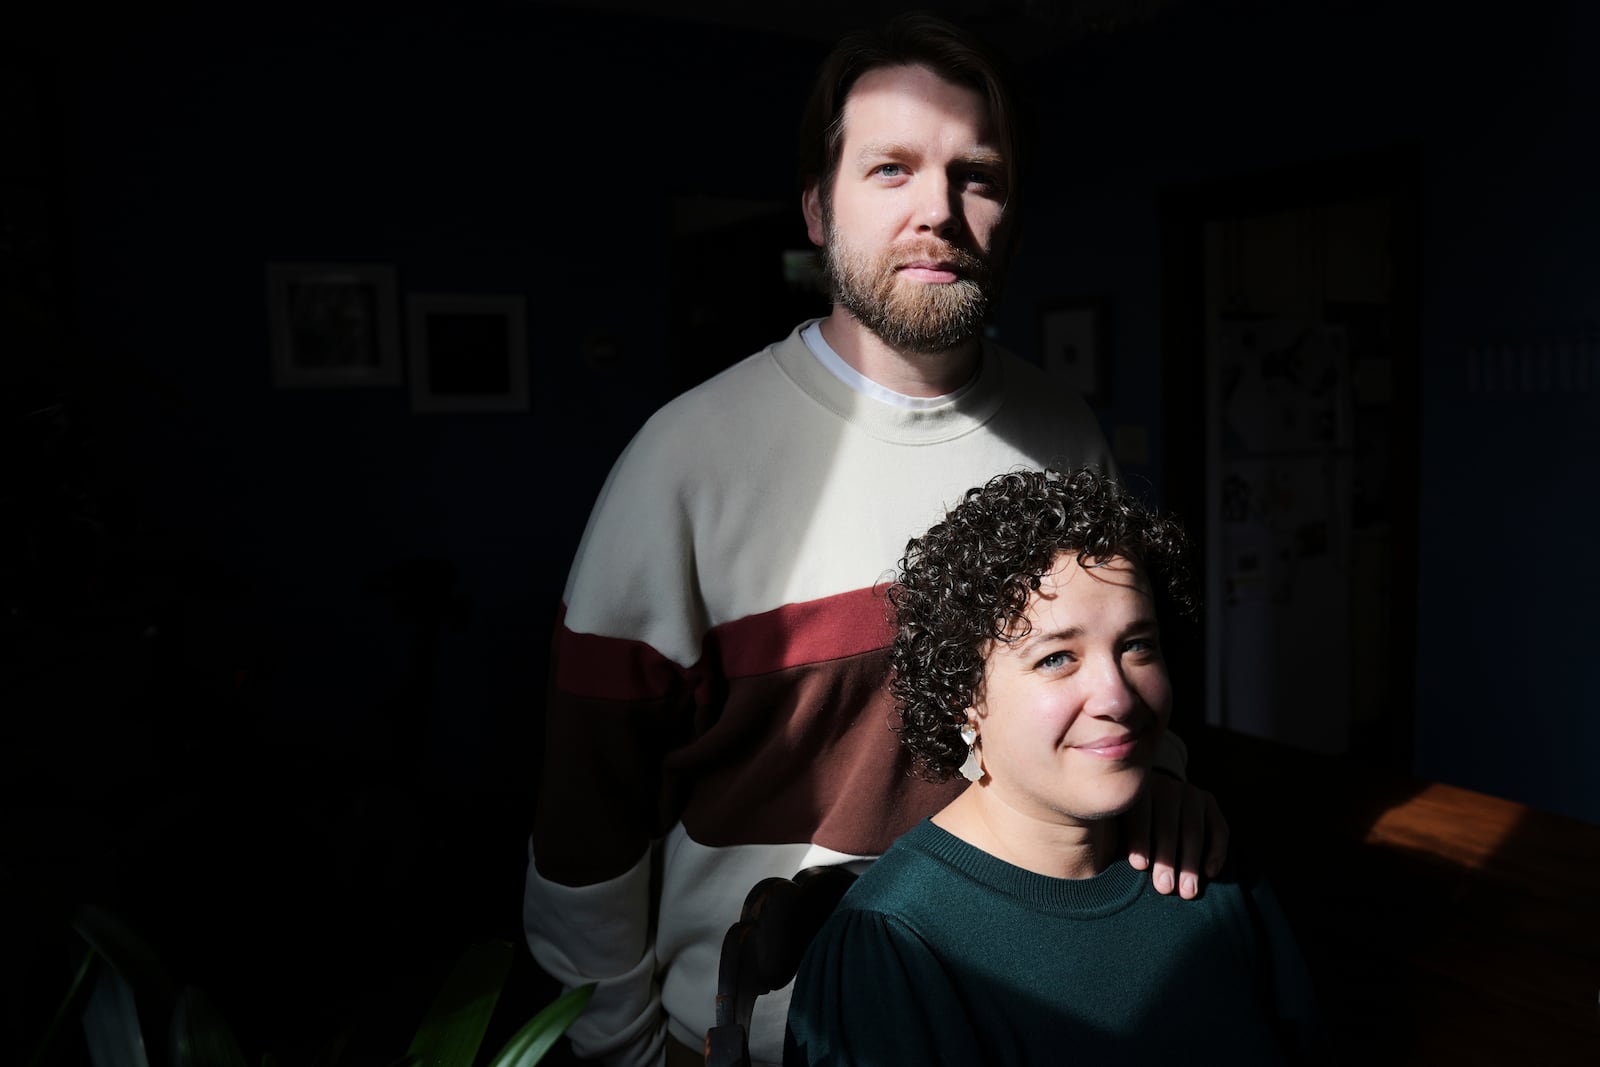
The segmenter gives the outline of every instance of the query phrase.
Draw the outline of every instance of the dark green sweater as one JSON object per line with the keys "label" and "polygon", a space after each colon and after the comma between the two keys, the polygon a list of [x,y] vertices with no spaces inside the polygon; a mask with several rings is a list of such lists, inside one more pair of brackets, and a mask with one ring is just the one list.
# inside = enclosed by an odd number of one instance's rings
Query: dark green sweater
{"label": "dark green sweater", "polygon": [[871,1067],[912,1064],[1254,1064],[1323,1058],[1308,977],[1284,921],[1264,884],[1220,878],[1193,902],[1156,893],[1147,875],[1120,861],[1095,878],[1076,880],[1044,877],[997,860],[925,820],[902,838],[851,888],[804,958],[793,990],[785,1064],[850,1064]]}

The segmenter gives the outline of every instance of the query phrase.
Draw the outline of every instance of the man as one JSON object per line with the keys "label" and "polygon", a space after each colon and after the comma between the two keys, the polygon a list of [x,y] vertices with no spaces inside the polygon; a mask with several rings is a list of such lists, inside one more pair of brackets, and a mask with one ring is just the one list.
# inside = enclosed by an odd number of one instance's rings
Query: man
{"label": "man", "polygon": [[[1112,464],[1084,403],[1026,363],[980,341],[980,326],[1015,230],[1019,172],[1012,106],[990,60],[959,30],[929,16],[901,16],[879,33],[846,37],[825,63],[802,125],[802,209],[836,295],[834,311],[671,402],[648,421],[618,460],[598,498],[566,587],[553,658],[546,761],[530,851],[524,922],[536,960],[563,983],[601,982],[588,1011],[569,1031],[578,1053],[610,1063],[655,1064],[682,1054],[693,1062],[712,1018],[719,943],[754,882],[821,863],[864,863],[950,799],[953,790],[909,778],[891,732],[885,651],[893,635],[876,588],[913,532],[927,528],[966,488],[1014,466]],[[1219,866],[1225,834],[1208,796],[1166,781],[1157,884],[1173,889],[1172,852],[1182,856],[1181,895],[1195,895],[1207,820],[1212,830],[1206,869]],[[776,994],[759,1002],[750,1043],[756,1061],[779,1060],[787,998]],[[1181,773],[1181,747],[1172,746],[1157,762]]]}

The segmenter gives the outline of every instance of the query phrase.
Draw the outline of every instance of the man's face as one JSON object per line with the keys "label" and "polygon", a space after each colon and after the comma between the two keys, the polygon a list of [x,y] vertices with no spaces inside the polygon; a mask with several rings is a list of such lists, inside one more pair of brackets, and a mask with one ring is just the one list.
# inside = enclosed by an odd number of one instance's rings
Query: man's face
{"label": "man's face", "polygon": [[994,272],[993,253],[1004,216],[1006,161],[993,133],[982,95],[946,81],[921,66],[879,68],[862,76],[852,87],[844,109],[844,139],[829,209],[824,212],[814,189],[805,197],[810,238],[821,245],[835,300],[888,344],[907,351],[940,352],[960,344],[976,334],[986,311]]}
{"label": "man's face", "polygon": [[982,764],[988,776],[986,794],[1020,813],[1055,824],[1079,824],[1115,816],[1132,805],[1142,789],[1157,739],[1168,723],[1172,698],[1148,582],[1126,559],[1114,558],[1083,569],[1072,555],[1063,555],[1030,598],[1024,613],[1032,629],[1014,643],[991,642],[979,698],[974,704]]}

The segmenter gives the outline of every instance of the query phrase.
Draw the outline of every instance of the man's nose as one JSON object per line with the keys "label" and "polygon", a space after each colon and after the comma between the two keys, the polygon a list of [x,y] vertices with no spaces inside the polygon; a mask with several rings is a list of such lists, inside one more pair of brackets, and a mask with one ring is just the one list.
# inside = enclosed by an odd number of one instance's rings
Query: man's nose
{"label": "man's nose", "polygon": [[947,238],[952,237],[959,226],[959,215],[955,201],[955,186],[944,173],[937,172],[925,174],[918,190],[916,225],[919,233],[932,233]]}

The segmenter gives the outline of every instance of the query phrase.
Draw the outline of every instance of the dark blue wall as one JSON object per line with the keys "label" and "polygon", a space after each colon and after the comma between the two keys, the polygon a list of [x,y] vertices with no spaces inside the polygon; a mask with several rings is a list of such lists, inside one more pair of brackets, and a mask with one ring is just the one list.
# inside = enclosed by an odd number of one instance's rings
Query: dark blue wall
{"label": "dark blue wall", "polygon": [[[514,788],[532,753],[546,642],[567,564],[603,474],[632,431],[674,388],[667,333],[669,205],[675,195],[790,200],[793,126],[819,47],[745,32],[524,7],[315,15],[289,4],[249,22],[191,13],[89,39],[61,63],[77,359],[98,400],[103,464],[137,504],[140,536],[187,567],[190,641],[250,679],[254,730],[354,748],[383,742],[383,708],[413,685],[415,627],[369,584],[409,558],[448,560],[469,606],[443,633],[429,727],[433,768],[451,778]],[[1424,149],[1425,258],[1420,563],[1419,767],[1422,774],[1600,821],[1595,683],[1584,673],[1600,579],[1589,533],[1599,384],[1585,391],[1468,389],[1467,351],[1490,341],[1529,344],[1594,328],[1600,220],[1592,130],[1600,78],[1583,58],[1597,18],[1575,2],[1490,20],[1456,12],[1447,26],[1399,5],[1181,5],[1151,28],[1092,40],[1029,69],[1045,133],[1026,240],[998,321],[1002,341],[1030,350],[1037,302],[1092,291],[1115,300],[1115,401],[1106,424],[1144,423],[1161,455],[1159,195],[1167,187],[1414,140]],[[534,387],[530,414],[415,416],[403,390],[273,390],[269,378],[263,269],[268,260],[393,262],[402,290],[528,295]],[[580,359],[583,336],[600,327],[621,336],[621,362],[602,371]]]}
{"label": "dark blue wall", "polygon": [[[238,662],[255,688],[256,726],[268,736],[350,751],[391,742],[384,708],[413,698],[416,625],[380,586],[404,560],[437,559],[455,566],[461,603],[441,637],[427,756],[434,774],[513,790],[528,778],[543,691],[545,651],[567,566],[604,473],[633,431],[674,389],[667,334],[670,200],[681,195],[791,200],[794,125],[816,50],[763,37],[638,18],[604,18],[522,5],[468,5],[468,14],[343,5],[323,14],[291,3],[242,25],[234,12],[188,13],[94,38],[64,64],[65,159],[80,358],[102,414],[100,461],[136,500],[144,550],[204,561],[207,578],[191,575],[181,596],[209,633],[203,654]],[[528,414],[414,415],[405,389],[272,389],[263,271],[268,261],[393,263],[405,292],[516,294],[528,297],[532,403]],[[584,336],[600,329],[620,341],[621,358],[602,369],[582,360]]]}

